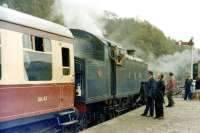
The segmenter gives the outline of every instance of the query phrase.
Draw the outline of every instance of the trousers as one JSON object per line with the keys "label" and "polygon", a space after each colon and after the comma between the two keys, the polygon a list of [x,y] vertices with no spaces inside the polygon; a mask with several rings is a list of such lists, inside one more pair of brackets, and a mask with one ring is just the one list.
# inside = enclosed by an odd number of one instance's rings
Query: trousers
{"label": "trousers", "polygon": [[192,93],[190,89],[185,89],[185,91],[184,100],[188,100],[186,99],[192,100]]}
{"label": "trousers", "polygon": [[174,104],[173,95],[173,91],[169,91],[168,93],[167,91],[168,104],[168,106],[173,106]]}
{"label": "trousers", "polygon": [[147,101],[145,111],[144,109],[144,114],[147,115],[148,113],[149,112],[150,112],[150,116],[154,116],[154,98],[152,97],[147,97]]}
{"label": "trousers", "polygon": [[155,109],[156,117],[163,117],[164,115],[163,103],[163,99],[157,98],[155,98]]}

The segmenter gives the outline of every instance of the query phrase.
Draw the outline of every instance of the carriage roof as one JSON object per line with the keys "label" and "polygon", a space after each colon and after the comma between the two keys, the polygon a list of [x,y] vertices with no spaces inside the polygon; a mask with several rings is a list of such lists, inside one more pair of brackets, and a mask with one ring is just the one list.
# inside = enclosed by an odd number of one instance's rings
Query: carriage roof
{"label": "carriage roof", "polygon": [[73,38],[73,36],[69,29],[63,26],[46,20],[36,17],[23,13],[22,13],[18,11],[3,7],[0,6],[0,21],[3,21],[15,24],[24,26],[47,32],[70,38]]}

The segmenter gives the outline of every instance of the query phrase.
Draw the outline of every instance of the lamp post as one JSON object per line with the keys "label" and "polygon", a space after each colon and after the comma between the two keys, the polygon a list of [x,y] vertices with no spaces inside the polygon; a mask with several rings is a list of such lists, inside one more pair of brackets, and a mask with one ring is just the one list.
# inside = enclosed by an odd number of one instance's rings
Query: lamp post
{"label": "lamp post", "polygon": [[195,45],[192,45],[191,48],[191,78],[193,79],[194,78],[193,75],[193,64],[194,60],[193,62],[194,49],[193,46]]}

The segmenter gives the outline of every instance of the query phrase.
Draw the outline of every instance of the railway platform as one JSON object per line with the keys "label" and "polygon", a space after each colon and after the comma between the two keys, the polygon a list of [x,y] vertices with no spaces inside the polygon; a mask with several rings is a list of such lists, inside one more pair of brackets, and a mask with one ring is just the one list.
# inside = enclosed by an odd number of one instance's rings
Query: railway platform
{"label": "railway platform", "polygon": [[171,108],[164,108],[165,112],[165,116],[164,119],[159,120],[148,117],[144,117],[139,115],[143,113],[144,107],[144,106],[132,111],[113,119],[85,130],[80,133],[199,133],[200,131],[200,101],[185,101],[181,98],[175,98],[175,106]]}

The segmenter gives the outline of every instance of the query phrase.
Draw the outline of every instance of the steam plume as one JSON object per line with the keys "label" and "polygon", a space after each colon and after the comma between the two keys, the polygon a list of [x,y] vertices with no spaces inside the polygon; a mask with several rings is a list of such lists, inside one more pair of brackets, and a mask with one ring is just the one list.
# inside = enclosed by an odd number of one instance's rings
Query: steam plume
{"label": "steam plume", "polygon": [[77,0],[55,0],[54,7],[53,7],[55,15],[56,14],[62,14],[62,15],[64,18],[64,22],[67,27],[71,28],[75,28],[84,30],[92,33],[96,35],[103,36],[103,28],[105,23],[102,20],[101,22],[100,16],[101,16],[103,12],[92,8]]}

